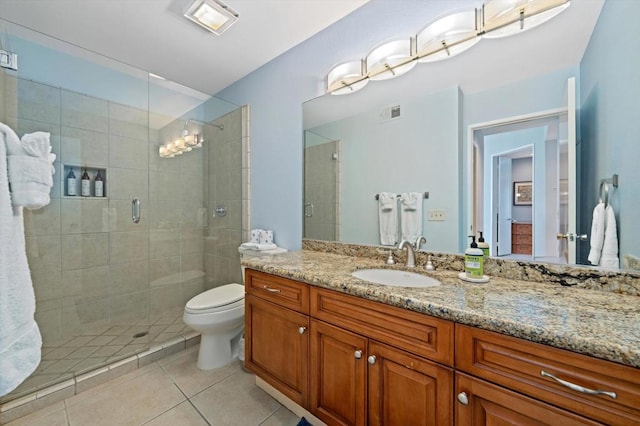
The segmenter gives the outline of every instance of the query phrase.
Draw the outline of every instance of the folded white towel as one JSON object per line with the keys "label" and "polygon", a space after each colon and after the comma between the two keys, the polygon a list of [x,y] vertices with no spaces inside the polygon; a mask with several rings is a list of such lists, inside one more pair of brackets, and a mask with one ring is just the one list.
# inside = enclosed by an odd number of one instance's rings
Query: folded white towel
{"label": "folded white towel", "polygon": [[380,240],[382,245],[394,245],[397,243],[398,231],[397,199],[396,193],[382,192],[378,195],[379,211],[379,222]]}
{"label": "folded white towel", "polygon": [[417,208],[419,198],[421,194],[414,192],[408,193],[403,193],[400,198],[401,204],[403,210],[416,210]]}
{"label": "folded white towel", "polygon": [[12,144],[16,143],[17,137],[11,129],[3,125],[0,129],[0,397],[12,391],[36,369],[40,361],[41,337],[38,327],[34,319],[35,299],[25,251],[24,226],[21,207],[12,208],[7,176],[7,151],[8,139],[13,138]]}
{"label": "folded white towel", "polygon": [[263,244],[250,242],[240,244],[242,248],[247,249],[258,251],[272,250],[278,248],[276,244],[272,243]]}
{"label": "folded white towel", "polygon": [[414,192],[400,194],[400,198],[402,207],[400,212],[401,222],[401,239],[404,240],[415,241],[418,237],[422,235],[422,220],[423,212],[422,193]]}
{"label": "folded white towel", "polygon": [[610,269],[619,269],[618,244],[615,214],[610,204],[605,208],[604,203],[599,203],[594,209],[592,221],[591,237],[590,242],[591,248],[588,257],[589,262],[593,265],[599,266]]}
{"label": "folded white towel", "polygon": [[13,130],[4,124],[0,123],[0,129],[6,136],[6,147],[8,168],[12,205],[21,206],[31,209],[36,209],[46,206],[50,201],[50,191],[53,184],[52,176],[55,170],[52,164],[56,157],[51,151],[50,140],[50,134],[46,132],[37,132],[24,135],[21,142]]}

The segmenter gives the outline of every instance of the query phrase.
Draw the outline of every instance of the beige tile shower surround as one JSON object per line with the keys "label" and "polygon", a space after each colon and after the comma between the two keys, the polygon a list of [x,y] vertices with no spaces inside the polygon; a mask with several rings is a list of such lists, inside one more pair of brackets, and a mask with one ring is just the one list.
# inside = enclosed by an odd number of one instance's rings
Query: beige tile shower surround
{"label": "beige tile shower surround", "polygon": [[[156,148],[170,130],[149,131],[149,112],[30,81],[3,75],[4,98],[2,103],[7,123],[19,133],[46,131],[51,133],[52,150],[58,155],[50,204],[43,209],[25,212],[26,245],[37,302],[36,318],[42,330],[44,354],[39,377],[33,377],[0,404],[4,417],[19,405],[18,397],[26,404],[20,411],[28,413],[47,401],[51,402],[65,385],[45,386],[67,377],[73,381],[89,369],[104,365],[141,352],[150,345],[153,352],[176,339],[184,341],[181,311],[189,298],[224,281],[241,279],[236,248],[249,232],[250,184],[249,180],[250,148],[248,128],[249,108],[245,106],[222,117],[215,123],[224,125],[228,138],[218,147],[219,135],[204,134],[208,141],[202,149],[176,159],[159,159]],[[105,199],[84,199],[63,196],[62,163],[107,168],[106,195]],[[221,194],[232,207],[232,219],[223,224],[207,222],[207,206],[218,202]],[[223,172],[212,163],[223,150],[226,154],[223,164],[228,167],[233,160],[239,166],[226,177],[226,187],[218,183],[215,189],[209,189],[210,174]],[[135,196],[141,197],[143,221],[136,226],[131,221],[131,199]],[[100,339],[123,327],[129,331],[100,346]],[[130,335],[135,327],[150,331],[150,335],[134,342]],[[157,319],[164,316],[179,318],[180,324],[156,324]],[[83,339],[92,344],[82,348],[64,346],[78,344]],[[184,122],[173,122],[181,131]],[[210,268],[205,267],[205,249]],[[223,278],[217,277],[217,271],[223,271]]]}

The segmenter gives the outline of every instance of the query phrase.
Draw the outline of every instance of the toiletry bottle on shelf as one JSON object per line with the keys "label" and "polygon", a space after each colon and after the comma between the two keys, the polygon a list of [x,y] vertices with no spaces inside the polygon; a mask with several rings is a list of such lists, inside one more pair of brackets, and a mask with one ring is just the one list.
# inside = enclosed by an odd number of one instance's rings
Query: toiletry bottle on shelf
{"label": "toiletry bottle on shelf", "polygon": [[484,255],[485,258],[489,257],[489,244],[485,242],[485,240],[483,236],[483,231],[479,231],[480,236],[479,236],[478,240],[477,247],[483,251]]}
{"label": "toiletry bottle on shelf", "polygon": [[70,169],[66,179],[67,183],[67,195],[70,196],[75,196],[77,195],[76,188],[76,178],[74,172],[73,174],[73,169]]}
{"label": "toiletry bottle on shelf", "polygon": [[85,169],[81,177],[81,196],[87,197],[91,195],[90,190],[90,186],[91,181],[86,168]]}
{"label": "toiletry bottle on shelf", "polygon": [[104,180],[101,174],[100,170],[99,169],[94,179],[94,195],[97,197],[103,197],[104,195]]}
{"label": "toiletry bottle on shelf", "polygon": [[473,239],[469,248],[465,250],[465,273],[468,278],[477,279],[482,279],[484,275],[484,255],[482,250],[478,248],[478,246],[475,240],[475,236],[468,236]]}

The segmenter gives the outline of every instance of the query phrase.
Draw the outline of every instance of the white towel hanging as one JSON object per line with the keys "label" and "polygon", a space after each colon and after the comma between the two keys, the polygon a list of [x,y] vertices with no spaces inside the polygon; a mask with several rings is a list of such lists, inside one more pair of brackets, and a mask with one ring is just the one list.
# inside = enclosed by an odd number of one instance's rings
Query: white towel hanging
{"label": "white towel hanging", "polygon": [[416,192],[402,193],[400,199],[401,209],[400,213],[401,221],[401,239],[404,240],[415,241],[418,237],[422,235],[422,226],[423,206],[422,199],[423,193]]}
{"label": "white towel hanging", "polygon": [[397,193],[381,192],[378,197],[379,211],[379,221],[380,241],[382,245],[395,245],[397,242],[398,230]]}
{"label": "white towel hanging", "polygon": [[619,269],[617,226],[614,211],[610,204],[605,207],[605,203],[598,203],[594,209],[593,214],[590,244],[591,248],[589,253],[588,260],[592,265],[599,266],[610,269]]}
{"label": "white towel hanging", "polygon": [[0,131],[0,330],[0,397],[12,391],[30,375],[40,363],[41,351],[41,335],[34,319],[35,299],[25,249],[24,226],[22,212],[22,207],[12,207],[7,178],[7,157],[5,138],[13,138],[16,143],[17,137],[13,131],[5,126]]}

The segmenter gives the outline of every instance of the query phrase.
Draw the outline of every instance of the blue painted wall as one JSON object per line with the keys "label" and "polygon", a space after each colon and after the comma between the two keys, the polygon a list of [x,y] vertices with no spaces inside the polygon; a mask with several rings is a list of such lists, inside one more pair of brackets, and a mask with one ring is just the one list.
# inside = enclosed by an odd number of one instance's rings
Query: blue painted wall
{"label": "blue painted wall", "polygon": [[[598,200],[599,179],[609,177],[616,173],[620,175],[620,186],[612,193],[611,203],[616,211],[620,253],[640,257],[640,242],[637,219],[640,215],[640,195],[638,187],[640,182],[640,109],[638,105],[640,98],[640,84],[637,79],[640,68],[640,26],[637,21],[640,11],[640,0],[617,0],[606,2],[581,63],[581,83],[580,88],[582,96],[581,129],[582,179],[586,188],[580,205],[582,226],[580,232],[590,232],[591,212]],[[582,244],[582,259],[586,259],[588,252],[588,244]]]}

